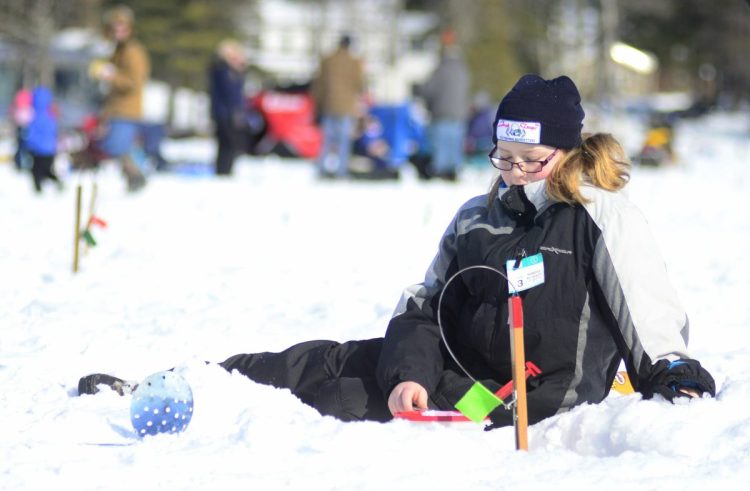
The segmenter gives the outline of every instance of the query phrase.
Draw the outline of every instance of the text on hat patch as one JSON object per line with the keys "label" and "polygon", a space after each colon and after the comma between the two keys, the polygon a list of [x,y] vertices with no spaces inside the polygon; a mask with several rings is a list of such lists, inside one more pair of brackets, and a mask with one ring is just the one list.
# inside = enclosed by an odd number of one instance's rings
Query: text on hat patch
{"label": "text on hat patch", "polygon": [[541,135],[541,123],[537,122],[528,122],[499,119],[496,128],[496,136],[497,140],[526,143],[539,144]]}

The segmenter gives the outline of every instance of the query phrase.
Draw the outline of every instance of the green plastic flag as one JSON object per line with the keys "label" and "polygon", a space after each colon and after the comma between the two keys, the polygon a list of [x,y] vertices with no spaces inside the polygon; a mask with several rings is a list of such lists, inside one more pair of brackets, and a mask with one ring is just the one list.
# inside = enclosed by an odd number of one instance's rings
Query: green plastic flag
{"label": "green plastic flag", "polygon": [[92,247],[96,246],[97,244],[93,236],[89,230],[85,229],[82,233],[82,237],[83,239],[87,244],[88,245]]}
{"label": "green plastic flag", "polygon": [[505,403],[503,401],[480,383],[476,381],[467,392],[454,406],[469,419],[480,424],[494,409]]}

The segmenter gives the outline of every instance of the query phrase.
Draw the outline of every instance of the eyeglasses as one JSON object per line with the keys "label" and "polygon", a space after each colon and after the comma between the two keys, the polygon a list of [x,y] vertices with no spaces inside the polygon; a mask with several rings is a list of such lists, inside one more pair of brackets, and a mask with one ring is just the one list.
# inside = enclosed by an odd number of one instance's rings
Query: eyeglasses
{"label": "eyeglasses", "polygon": [[488,155],[488,157],[492,165],[499,170],[508,171],[512,170],[514,165],[518,167],[521,171],[528,173],[536,173],[541,172],[546,165],[554,158],[559,149],[556,148],[550,155],[543,160],[537,161],[538,160],[514,162],[494,155],[498,148],[493,148]]}

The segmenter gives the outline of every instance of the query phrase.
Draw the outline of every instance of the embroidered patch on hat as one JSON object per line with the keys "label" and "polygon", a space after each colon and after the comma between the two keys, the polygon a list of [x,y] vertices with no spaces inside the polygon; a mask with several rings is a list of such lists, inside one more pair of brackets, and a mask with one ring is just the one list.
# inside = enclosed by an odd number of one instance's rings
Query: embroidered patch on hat
{"label": "embroidered patch on hat", "polygon": [[524,143],[539,144],[541,135],[541,123],[537,122],[528,122],[499,119],[496,128],[496,138],[503,141],[518,142]]}

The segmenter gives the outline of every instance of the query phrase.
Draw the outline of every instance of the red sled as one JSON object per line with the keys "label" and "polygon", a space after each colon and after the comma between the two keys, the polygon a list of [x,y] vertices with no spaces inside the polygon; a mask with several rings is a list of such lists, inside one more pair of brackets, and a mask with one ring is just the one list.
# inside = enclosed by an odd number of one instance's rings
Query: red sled
{"label": "red sled", "polygon": [[[459,411],[447,410],[429,410],[419,411],[415,410],[413,411],[405,411],[394,414],[394,419],[401,419],[416,422],[473,422]],[[509,381],[494,394],[504,400],[512,394],[513,388],[513,382]],[[543,372],[532,362],[527,361],[525,365],[526,367],[525,374],[527,379],[530,377],[536,377]]]}
{"label": "red sled", "polygon": [[322,135],[320,130],[315,124],[315,105],[311,96],[307,93],[296,93],[276,91],[263,91],[253,98],[252,104],[262,115],[266,124],[266,132],[262,146],[267,147],[284,145],[291,156],[306,158],[313,158],[318,155],[322,142]]}

